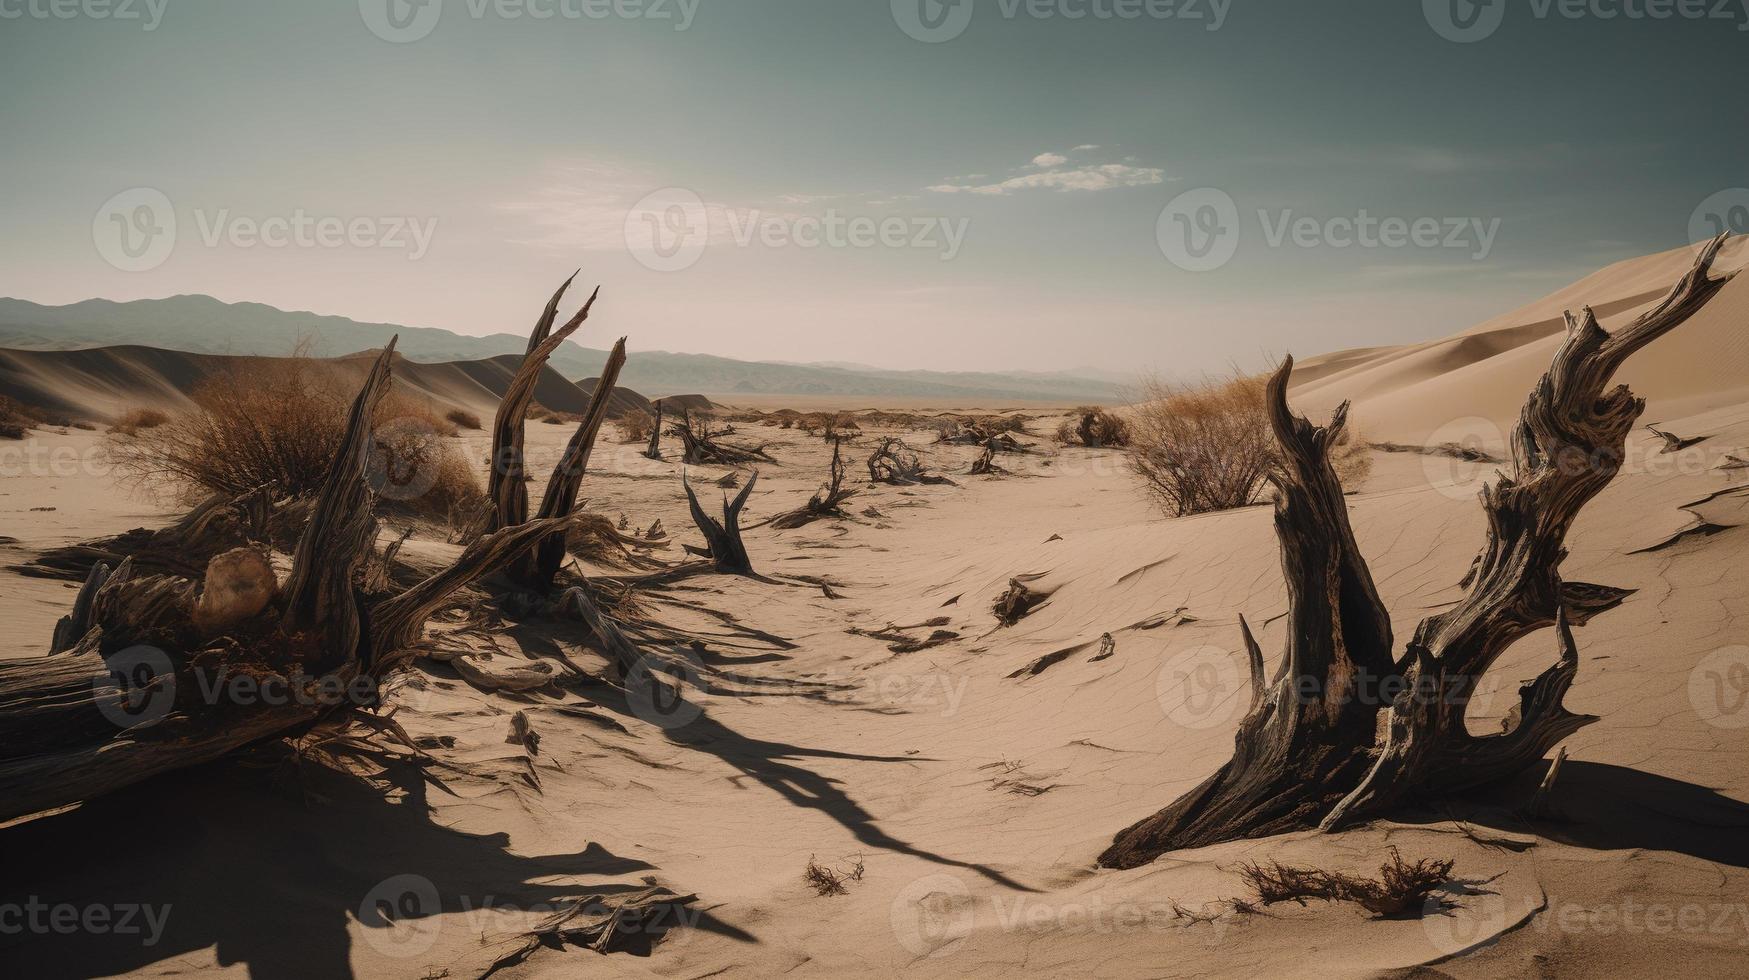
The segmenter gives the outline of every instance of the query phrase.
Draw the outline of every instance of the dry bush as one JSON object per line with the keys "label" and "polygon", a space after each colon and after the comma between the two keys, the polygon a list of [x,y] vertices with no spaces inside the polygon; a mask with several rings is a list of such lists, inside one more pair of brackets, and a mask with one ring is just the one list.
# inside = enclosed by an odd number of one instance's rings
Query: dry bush
{"label": "dry bush", "polygon": [[1239,874],[1255,891],[1264,903],[1295,901],[1303,904],[1308,899],[1355,902],[1380,917],[1396,916],[1408,911],[1425,908],[1428,897],[1451,879],[1454,860],[1424,859],[1411,863],[1404,860],[1396,848],[1391,847],[1389,860],[1381,866],[1379,878],[1367,878],[1313,868],[1285,866],[1273,861],[1267,866],[1250,862],[1240,867]]}
{"label": "dry bush", "polygon": [[627,444],[643,444],[648,442],[656,423],[654,415],[649,412],[641,410],[635,410],[624,413],[615,420],[621,434],[621,442]]}
{"label": "dry bush", "polygon": [[[1129,427],[1129,459],[1169,515],[1181,516],[1246,506],[1258,502],[1275,459],[1276,447],[1265,405],[1266,378],[1236,375],[1170,388],[1156,379],[1144,379]],[[1366,443],[1354,435],[1352,427],[1331,455],[1331,463],[1348,491],[1356,490],[1370,472],[1371,460]]]}
{"label": "dry bush", "polygon": [[453,409],[445,414],[444,418],[458,429],[473,430],[482,430],[482,421],[479,416],[461,409]]}
{"label": "dry bush", "polygon": [[860,857],[849,871],[840,871],[818,864],[815,858],[811,856],[804,872],[804,879],[821,897],[847,894],[846,881],[862,881],[865,871],[864,863]]}
{"label": "dry bush", "polygon": [[138,408],[129,411],[117,418],[110,428],[110,432],[125,436],[133,436],[142,430],[160,427],[170,421],[170,416],[166,413],[155,409],[145,408]]}
{"label": "dry bush", "polygon": [[1102,407],[1094,406],[1084,406],[1076,409],[1070,418],[1061,423],[1056,433],[1056,439],[1061,445],[1094,448],[1127,446],[1129,439],[1129,426],[1124,420]]}
{"label": "dry bush", "polygon": [[[244,361],[201,382],[192,393],[193,409],[169,417],[164,423],[110,441],[109,450],[120,471],[142,484],[192,502],[215,492],[238,496],[265,486],[286,497],[304,497],[320,488],[343,435],[350,399],[306,357],[297,356],[270,363]],[[392,391],[379,408],[373,435],[372,480],[385,506],[437,518],[467,509],[467,502],[481,495],[477,479],[467,461],[443,439],[456,433],[455,427],[426,404]]]}
{"label": "dry bush", "polygon": [[11,439],[23,439],[31,428],[43,421],[39,413],[35,410],[6,395],[0,395],[0,438]]}

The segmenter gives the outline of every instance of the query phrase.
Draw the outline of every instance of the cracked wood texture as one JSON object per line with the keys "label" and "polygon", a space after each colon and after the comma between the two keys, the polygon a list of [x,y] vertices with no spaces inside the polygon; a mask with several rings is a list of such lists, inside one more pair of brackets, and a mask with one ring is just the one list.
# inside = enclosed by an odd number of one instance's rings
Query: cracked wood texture
{"label": "cracked wood texture", "polygon": [[[1390,623],[1350,529],[1346,504],[1327,456],[1346,423],[1346,405],[1322,428],[1292,414],[1285,400],[1291,357],[1268,384],[1268,405],[1277,441],[1275,522],[1289,598],[1287,656],[1270,684],[1254,669],[1252,707],[1241,721],[1231,761],[1172,805],[1120,832],[1098,861],[1104,867],[1136,867],[1172,850],[1315,827],[1331,830],[1378,815],[1409,797],[1457,792],[1520,772],[1593,717],[1568,712],[1562,701],[1578,670],[1578,653],[1570,628],[1621,601],[1624,591],[1559,579],[1566,533],[1582,508],[1615,477],[1622,464],[1625,440],[1645,405],[1622,385],[1605,390],[1627,357],[1696,314],[1731,278],[1711,274],[1725,235],[1700,249],[1693,267],[1656,307],[1613,334],[1604,331],[1590,307],[1568,317],[1568,335],[1528,399],[1512,437],[1512,469],[1480,493],[1489,534],[1456,607],[1422,621],[1400,658],[1392,660]],[[1471,736],[1464,725],[1465,707],[1481,676],[1519,638],[1555,625],[1559,659],[1520,691],[1520,702],[1495,735]]]}

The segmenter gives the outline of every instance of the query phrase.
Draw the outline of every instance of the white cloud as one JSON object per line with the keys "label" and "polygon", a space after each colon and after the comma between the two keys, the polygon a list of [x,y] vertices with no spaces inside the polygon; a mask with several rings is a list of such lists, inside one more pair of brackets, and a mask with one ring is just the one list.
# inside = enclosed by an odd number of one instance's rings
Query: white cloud
{"label": "white cloud", "polygon": [[1081,144],[1073,148],[1070,152],[1079,152],[1090,151],[1100,149],[1100,146],[1096,144]]}
{"label": "white cloud", "polygon": [[1166,180],[1163,169],[1131,166],[1126,164],[1104,164],[1052,169],[1024,174],[990,184],[959,184],[949,183],[932,186],[928,190],[939,193],[966,193],[988,195],[1005,195],[1028,190],[1080,191],[1087,192],[1160,184]]}
{"label": "white cloud", "polygon": [[1067,162],[1067,157],[1056,153],[1046,152],[1034,157],[1032,161],[1032,165],[1043,168],[1051,168],[1059,166]]}

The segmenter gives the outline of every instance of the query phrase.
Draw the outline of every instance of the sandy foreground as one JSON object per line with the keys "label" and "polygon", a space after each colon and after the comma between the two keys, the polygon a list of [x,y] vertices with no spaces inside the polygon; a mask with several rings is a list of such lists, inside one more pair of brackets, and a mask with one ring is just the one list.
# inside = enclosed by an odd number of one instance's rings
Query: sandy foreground
{"label": "sandy foreground", "polygon": [[[644,599],[650,617],[694,637],[699,676],[684,705],[633,704],[603,685],[569,685],[561,697],[481,693],[440,665],[397,691],[398,717],[435,762],[395,762],[366,782],[321,769],[198,768],[67,812],[0,829],[0,907],[36,908],[50,927],[0,933],[8,975],[476,977],[507,949],[500,939],[567,901],[658,883],[699,900],[644,956],[544,948],[499,976],[1014,976],[1732,976],[1749,956],[1749,543],[1745,478],[1713,467],[1749,445],[1749,401],[1716,386],[1698,406],[1672,381],[1645,418],[1701,442],[1671,456],[1643,429],[1629,442],[1629,465],[1574,527],[1565,577],[1637,590],[1578,634],[1583,663],[1568,706],[1603,718],[1573,737],[1548,817],[1519,816],[1541,771],[1488,797],[1334,836],[1303,834],[1174,853],[1138,871],[1094,871],[1093,860],[1120,828],[1168,803],[1227,759],[1246,693],[1237,617],[1249,619],[1270,659],[1280,655],[1286,602],[1268,506],[1171,521],[1158,515],[1116,452],[1040,446],[1000,477],[965,477],[974,449],[930,446],[929,463],[958,486],[866,487],[848,505],[854,518],[746,534],[759,572],[823,579],[830,587],[705,575]],[[1378,451],[1371,480],[1350,498],[1354,525],[1399,637],[1451,601],[1483,535],[1475,493],[1493,467],[1437,456]],[[0,565],[45,548],[171,520],[179,512],[119,486],[93,432],[40,430],[24,443],[0,444]],[[1232,869],[1265,859],[1373,874],[1390,846],[1410,857],[1454,857],[1458,882],[1421,916],[1379,921],[1350,905],[1274,905],[1241,915],[1214,903],[1250,896]],[[593,510],[697,544],[674,461],[654,462],[606,439],[581,493]],[[741,438],[774,441],[746,517],[754,522],[801,504],[824,475],[830,447],[800,432],[745,426]],[[448,651],[595,673],[605,663],[560,627],[457,634],[439,618],[430,631]],[[73,588],[0,571],[8,656],[42,655]],[[1547,630],[1523,641],[1491,672],[1471,724],[1505,715],[1516,686],[1556,656]],[[1367,436],[1439,428],[1434,411],[1405,419],[1379,384],[1356,403]],[[1018,574],[1051,598],[1012,628],[997,625],[990,604]],[[530,424],[532,472],[547,473],[571,428]],[[1647,350],[1646,357],[1705,360],[1696,321]],[[802,880],[809,860],[862,877],[822,898]],[[893,628],[919,640],[946,629],[958,637],[908,654],[867,633]],[[1445,420],[1502,417],[1492,387],[1481,387]],[[542,733],[536,758],[504,739],[517,709]],[[52,925],[57,907],[116,909],[108,924]],[[1335,375],[1298,388],[1296,407],[1314,408]],[[436,559],[457,548],[422,536],[407,551]],[[692,468],[709,506],[722,468]],[[1728,313],[1749,296],[1742,278],[1719,301]]]}

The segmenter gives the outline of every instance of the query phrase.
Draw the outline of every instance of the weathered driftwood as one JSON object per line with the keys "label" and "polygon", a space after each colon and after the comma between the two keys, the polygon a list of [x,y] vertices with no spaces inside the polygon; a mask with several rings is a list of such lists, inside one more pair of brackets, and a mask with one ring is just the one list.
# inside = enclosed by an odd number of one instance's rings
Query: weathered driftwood
{"label": "weathered driftwood", "polygon": [[[1605,390],[1625,358],[1701,310],[1730,277],[1709,274],[1724,237],[1703,249],[1693,268],[1657,307],[1612,335],[1603,330],[1589,307],[1568,319],[1568,335],[1528,400],[1512,439],[1512,470],[1481,492],[1489,534],[1456,607],[1422,620],[1401,656],[1393,659],[1390,623],[1356,543],[1329,452],[1342,436],[1346,405],[1322,428],[1292,414],[1285,401],[1292,359],[1270,381],[1267,402],[1281,454],[1271,478],[1277,489],[1275,519],[1289,599],[1286,655],[1273,680],[1264,681],[1261,655],[1247,626],[1242,632],[1252,667],[1252,703],[1239,728],[1232,760],[1176,802],[1121,832],[1099,859],[1104,866],[1134,867],[1170,850],[1318,826],[1332,830],[1379,814],[1408,797],[1456,792],[1518,773],[1593,718],[1568,711],[1562,701],[1578,670],[1578,654],[1569,628],[1619,603],[1628,591],[1560,580],[1565,536],[1581,508],[1610,482],[1621,467],[1626,437],[1645,405],[1623,386]],[[1465,709],[1479,679],[1514,641],[1555,625],[1559,659],[1520,691],[1520,703],[1497,734],[1471,735],[1465,727]]]}
{"label": "weathered driftwood", "polygon": [[846,466],[842,457],[840,440],[833,439],[833,455],[830,465],[828,482],[822,485],[803,507],[784,513],[771,520],[771,526],[783,529],[799,528],[817,520],[846,517],[841,504],[858,493],[857,489],[843,487]]}
{"label": "weathered driftwood", "polygon": [[1706,440],[1707,436],[1683,438],[1648,423],[1645,428],[1663,441],[1664,447],[1660,454],[1670,454],[1683,450]]}
{"label": "weathered driftwood", "polygon": [[902,486],[918,484],[939,485],[955,485],[946,477],[928,474],[923,466],[920,455],[900,439],[886,436],[876,447],[866,461],[871,482]]}
{"label": "weathered driftwood", "polygon": [[297,545],[286,581],[254,615],[196,617],[213,580],[139,573],[131,559],[95,567],[70,616],[57,627],[57,649],[76,636],[70,650],[43,658],[0,660],[0,822],[86,800],[172,770],[203,763],[265,738],[298,735],[329,716],[375,701],[379,681],[409,660],[428,614],[456,590],[503,563],[561,522],[533,522],[476,541],[454,564],[403,593],[370,597],[356,588],[358,569],[373,545],[377,527],[365,473],[371,414],[388,388],[393,341],[373,365],[348,416],[347,428]]}
{"label": "weathered driftwood", "polygon": [[549,358],[570,335],[576,332],[587,318],[599,293],[598,288],[579,311],[555,332],[553,328],[559,303],[574,279],[575,274],[555,291],[533,330],[523,362],[507,386],[494,421],[487,495],[493,506],[487,530],[493,531],[522,524],[528,520],[529,505],[524,450],[525,420],[539,380]]}
{"label": "weathered driftwood", "polygon": [[662,459],[660,444],[663,423],[664,405],[662,400],[658,399],[653,403],[655,410],[655,418],[651,431],[648,445],[643,454],[647,458],[658,461]]}
{"label": "weathered driftwood", "polygon": [[669,434],[681,438],[683,446],[683,461],[690,465],[706,465],[739,466],[759,462],[775,462],[762,445],[754,447],[736,445],[720,441],[722,436],[729,434],[729,430],[713,430],[709,416],[695,417],[683,407],[679,421],[669,427]]}
{"label": "weathered driftwood", "polygon": [[725,495],[723,520],[719,522],[705,513],[684,473],[683,484],[693,520],[707,542],[701,554],[710,558],[716,571],[725,574],[753,575],[752,565],[741,536],[740,514],[757,482],[759,471],[753,470],[746,483],[731,502]]}
{"label": "weathered driftwood", "polygon": [[[610,398],[626,360],[625,341],[623,337],[616,342],[609,356],[583,419],[548,481],[536,519],[565,518],[572,514],[585,471],[602,425],[605,421]],[[560,532],[542,539],[534,551],[531,564],[523,568],[523,584],[539,591],[551,590],[566,554],[566,533]]]}

